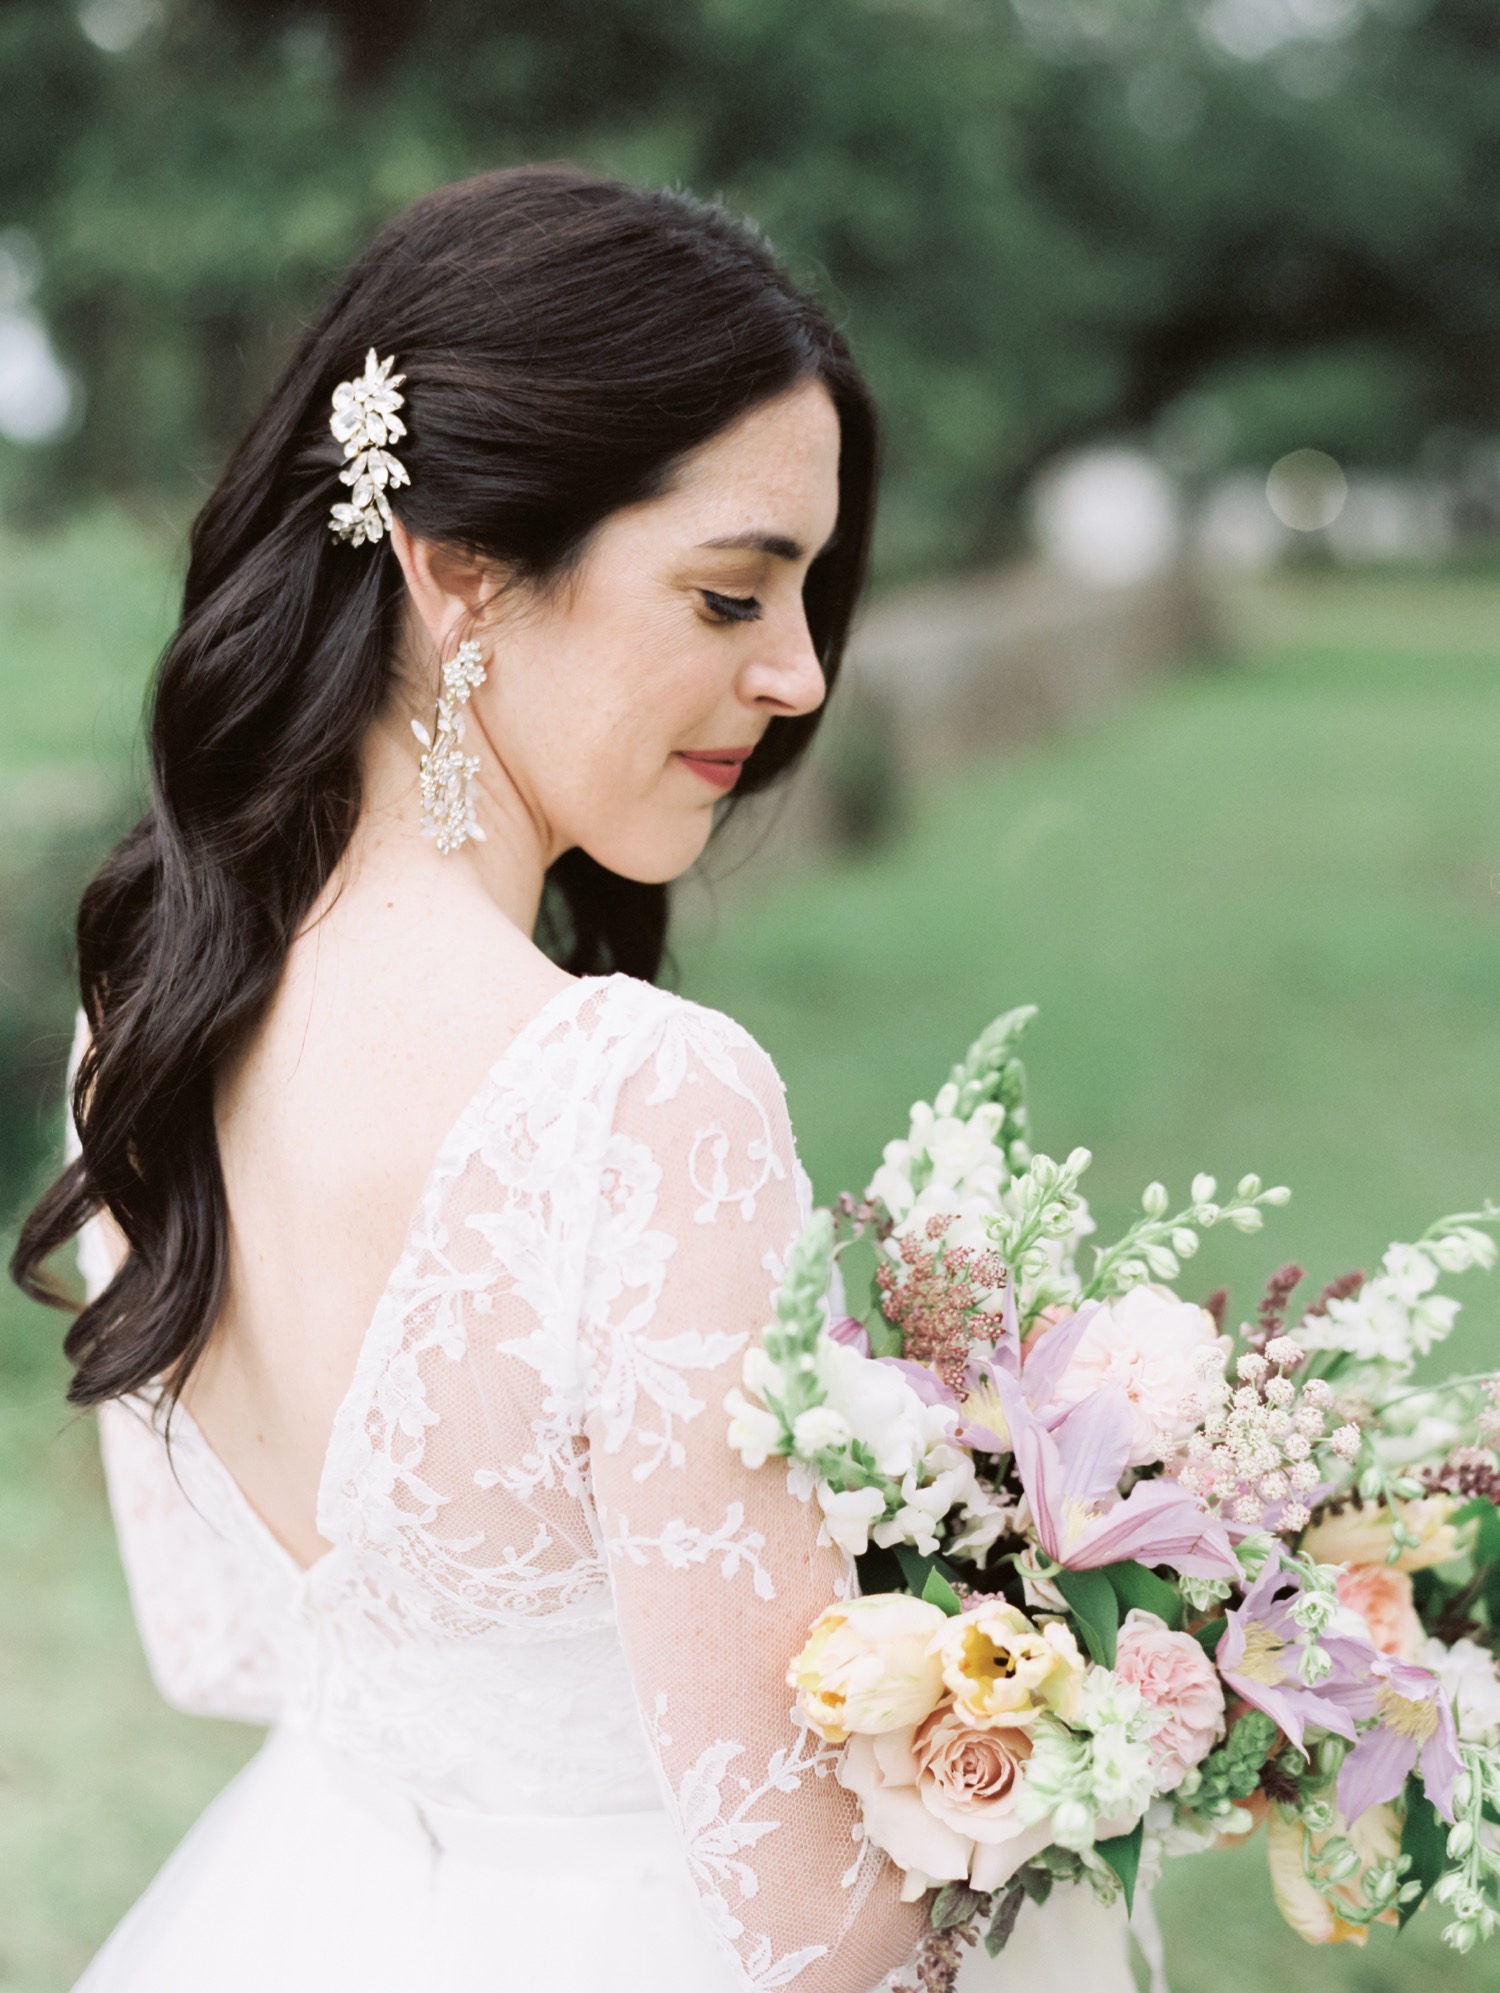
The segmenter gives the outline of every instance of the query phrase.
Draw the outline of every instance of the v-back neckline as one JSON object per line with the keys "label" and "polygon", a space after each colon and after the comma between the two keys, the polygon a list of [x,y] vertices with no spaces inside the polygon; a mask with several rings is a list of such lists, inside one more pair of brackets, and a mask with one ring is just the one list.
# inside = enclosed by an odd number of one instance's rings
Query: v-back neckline
{"label": "v-back neckline", "polygon": [[[392,1263],[360,1337],[349,1381],[336,1407],[321,1460],[315,1500],[314,1529],[319,1536],[329,1494],[329,1477],[340,1439],[367,1383],[368,1357],[393,1284],[407,1256],[428,1199],[450,1147],[502,1083],[515,1062],[555,1022],[558,1015],[589,992],[617,979],[612,975],[575,978],[549,998],[515,1034],[481,1078],[434,1151]],[[328,1547],[309,1563],[303,1564],[257,1508],[185,1404],[178,1400],[170,1419],[184,1421],[188,1435],[252,1533],[265,1543],[301,1586],[308,1584],[340,1552],[341,1544],[324,1537]]]}

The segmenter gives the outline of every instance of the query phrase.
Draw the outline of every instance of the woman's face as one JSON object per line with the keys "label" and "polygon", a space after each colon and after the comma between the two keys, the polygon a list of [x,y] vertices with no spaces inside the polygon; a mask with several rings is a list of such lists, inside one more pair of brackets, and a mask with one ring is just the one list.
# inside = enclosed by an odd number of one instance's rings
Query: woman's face
{"label": "woman's face", "polygon": [[839,422],[832,400],[821,384],[809,383],[755,410],[687,459],[666,495],[613,515],[598,529],[575,575],[554,593],[532,599],[504,596],[490,622],[486,681],[470,710],[499,771],[481,775],[480,822],[492,787],[496,806],[521,812],[542,841],[544,863],[577,846],[609,869],[641,883],[670,881],[694,863],[709,836],[715,811],[773,718],[814,711],[826,691],[801,600],[807,569],[833,533],[838,513]]}

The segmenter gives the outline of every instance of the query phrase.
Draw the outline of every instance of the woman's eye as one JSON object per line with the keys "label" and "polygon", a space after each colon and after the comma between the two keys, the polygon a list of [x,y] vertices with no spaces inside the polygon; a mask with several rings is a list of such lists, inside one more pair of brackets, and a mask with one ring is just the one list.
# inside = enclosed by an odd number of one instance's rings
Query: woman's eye
{"label": "woman's eye", "polygon": [[702,599],[711,616],[716,620],[725,623],[738,623],[758,620],[762,612],[760,603],[756,597],[742,597],[727,595],[704,589],[699,591]]}

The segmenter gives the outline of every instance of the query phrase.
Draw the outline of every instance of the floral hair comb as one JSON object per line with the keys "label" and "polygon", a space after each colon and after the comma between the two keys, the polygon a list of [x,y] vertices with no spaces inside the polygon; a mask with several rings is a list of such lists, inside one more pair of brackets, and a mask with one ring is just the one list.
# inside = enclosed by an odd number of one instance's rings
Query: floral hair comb
{"label": "floral hair comb", "polygon": [[342,444],[346,463],[338,476],[350,490],[350,500],[333,505],[329,526],[334,536],[355,546],[380,540],[393,522],[387,491],[411,483],[402,462],[386,447],[408,433],[397,411],[405,404],[398,390],[406,376],[391,374],[394,354],[379,362],[373,347],[367,354],[363,376],[339,384],[333,393],[330,426],[334,438]]}

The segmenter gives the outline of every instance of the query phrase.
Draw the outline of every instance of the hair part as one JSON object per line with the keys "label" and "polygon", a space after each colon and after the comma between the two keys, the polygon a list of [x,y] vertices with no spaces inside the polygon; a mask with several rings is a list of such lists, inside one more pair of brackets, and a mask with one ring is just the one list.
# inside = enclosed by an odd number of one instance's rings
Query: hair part
{"label": "hair part", "polygon": [[[297,352],[193,525],[181,620],[159,663],[149,710],[151,805],[87,887],[76,927],[81,995],[91,1034],[71,1091],[82,1150],[26,1217],[10,1270],[31,1297],[74,1309],[45,1264],[98,1211],[112,1214],[129,1248],[115,1279],[69,1325],[70,1401],[83,1406],[156,1385],[173,1401],[202,1353],[221,1308],[228,1261],[228,1212],[214,1119],[214,1078],[269,1007],[293,941],[346,849],[360,814],[360,745],[391,691],[405,590],[390,538],[352,550],[329,533],[342,455],[327,426],[331,394],[374,347],[404,374],[407,486],[392,506],[410,533],[483,559],[538,587],[564,580],[605,518],[663,492],[681,460],[751,410],[809,380],[828,389],[841,425],[838,531],[804,583],[808,624],[830,688],[836,678],[869,550],[877,473],[872,401],[832,319],[789,280],[756,230],[716,205],[551,166],[494,172],[435,192],[392,221],[351,269]],[[538,938],[571,973],[658,976],[667,938],[669,889],[620,878],[575,848],[549,868]],[[819,723],[817,714],[775,718],[742,773],[741,794],[760,790],[799,759]]]}

